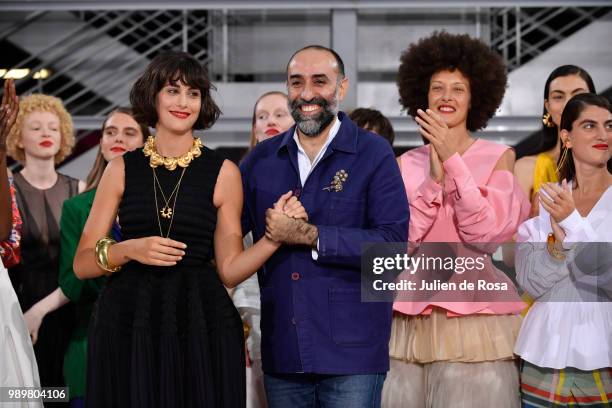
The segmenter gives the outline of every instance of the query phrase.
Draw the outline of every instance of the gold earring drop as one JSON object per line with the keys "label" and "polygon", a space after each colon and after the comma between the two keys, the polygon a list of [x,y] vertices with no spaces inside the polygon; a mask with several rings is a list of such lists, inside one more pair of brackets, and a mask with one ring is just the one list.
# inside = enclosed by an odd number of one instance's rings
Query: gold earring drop
{"label": "gold earring drop", "polygon": [[552,128],[556,126],[555,125],[550,114],[551,113],[547,113],[543,115],[542,120],[543,124],[548,128]]}

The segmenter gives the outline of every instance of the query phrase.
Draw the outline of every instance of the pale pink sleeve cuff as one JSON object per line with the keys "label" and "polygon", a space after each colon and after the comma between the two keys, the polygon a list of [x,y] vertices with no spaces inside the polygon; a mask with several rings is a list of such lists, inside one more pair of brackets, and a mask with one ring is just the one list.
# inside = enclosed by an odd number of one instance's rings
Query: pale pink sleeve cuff
{"label": "pale pink sleeve cuff", "polygon": [[465,185],[465,184],[471,176],[471,174],[464,161],[458,153],[454,153],[453,155],[443,162],[445,173],[444,193],[447,195],[455,192],[457,199],[461,198],[460,190],[460,186]]}

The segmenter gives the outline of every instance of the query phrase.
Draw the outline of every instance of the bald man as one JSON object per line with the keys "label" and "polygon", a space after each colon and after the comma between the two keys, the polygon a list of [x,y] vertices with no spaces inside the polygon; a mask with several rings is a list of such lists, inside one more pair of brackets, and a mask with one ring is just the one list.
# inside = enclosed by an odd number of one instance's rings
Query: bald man
{"label": "bald man", "polygon": [[[361,249],[364,242],[406,242],[409,216],[406,194],[399,169],[390,146],[383,138],[356,126],[338,107],[347,92],[349,80],[345,75],[343,62],[338,54],[329,48],[313,45],[299,50],[291,57],[287,66],[287,88],[290,110],[296,124],[285,133],[258,144],[241,165],[245,198],[242,231],[253,231],[255,241],[265,235],[284,244],[267,262],[258,275],[261,288],[262,359],[266,392],[270,407],[379,407],[382,387],[389,366],[388,347],[392,311],[390,303],[361,302]],[[288,218],[281,210],[284,203],[274,201],[289,191],[300,199],[308,214],[309,221]]]}

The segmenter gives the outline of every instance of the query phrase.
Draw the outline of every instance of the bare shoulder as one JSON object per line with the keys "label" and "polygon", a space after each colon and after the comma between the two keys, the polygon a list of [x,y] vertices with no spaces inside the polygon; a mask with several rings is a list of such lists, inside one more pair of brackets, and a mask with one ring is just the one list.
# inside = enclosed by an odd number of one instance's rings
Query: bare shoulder
{"label": "bare shoulder", "polygon": [[106,167],[103,174],[98,187],[98,190],[111,191],[120,196],[122,196],[125,185],[125,164],[122,156],[119,156],[110,161]]}
{"label": "bare shoulder", "polygon": [[513,148],[507,148],[503,153],[498,160],[496,166],[496,170],[507,170],[513,173],[516,159],[516,155]]}
{"label": "bare shoulder", "polygon": [[518,183],[523,191],[527,197],[530,197],[533,186],[533,174],[535,166],[536,160],[536,156],[525,156],[515,162],[514,168],[514,174],[516,178]]}
{"label": "bare shoulder", "polygon": [[230,160],[225,159],[222,164],[218,177],[217,184],[221,183],[234,182],[241,179],[240,171],[237,165]]}
{"label": "bare shoulder", "polygon": [[516,176],[527,174],[532,174],[535,167],[536,160],[536,156],[525,156],[515,161],[514,170]]}
{"label": "bare shoulder", "polygon": [[237,165],[228,159],[225,159],[222,164],[219,172],[213,196],[213,203],[218,209],[227,199],[235,199],[236,194],[242,196],[242,184],[240,171]]}

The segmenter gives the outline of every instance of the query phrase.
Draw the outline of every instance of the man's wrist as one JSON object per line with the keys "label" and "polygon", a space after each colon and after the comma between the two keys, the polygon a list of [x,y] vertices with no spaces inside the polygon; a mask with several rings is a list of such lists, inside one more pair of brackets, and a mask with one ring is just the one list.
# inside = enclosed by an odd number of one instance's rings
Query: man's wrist
{"label": "man's wrist", "polygon": [[316,226],[308,223],[305,221],[301,220],[298,229],[299,235],[301,239],[301,243],[310,247],[314,249],[317,249],[318,234],[318,230]]}

